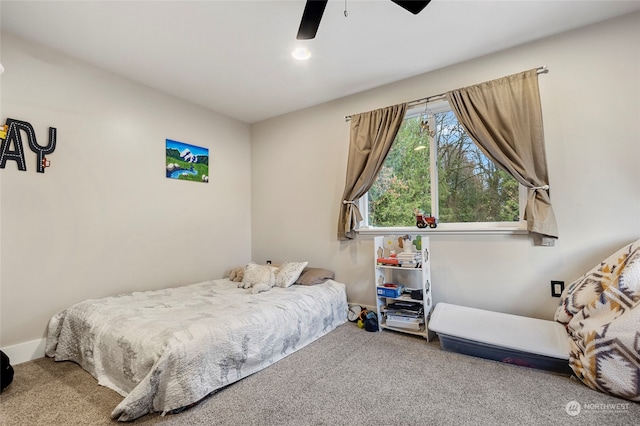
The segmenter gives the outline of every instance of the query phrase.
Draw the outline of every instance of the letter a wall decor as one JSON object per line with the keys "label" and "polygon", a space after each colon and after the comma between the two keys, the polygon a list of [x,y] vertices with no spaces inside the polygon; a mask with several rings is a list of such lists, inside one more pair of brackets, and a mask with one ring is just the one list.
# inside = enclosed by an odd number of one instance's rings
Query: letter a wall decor
{"label": "letter a wall decor", "polygon": [[30,123],[24,121],[7,118],[5,126],[0,127],[0,168],[4,169],[8,160],[16,161],[18,170],[23,171],[27,171],[22,141],[22,133],[26,134],[29,147],[37,156],[36,166],[39,173],[44,173],[46,167],[50,167],[50,163],[44,155],[53,153],[56,146],[56,128],[49,127],[49,143],[45,146],[38,145],[34,129]]}

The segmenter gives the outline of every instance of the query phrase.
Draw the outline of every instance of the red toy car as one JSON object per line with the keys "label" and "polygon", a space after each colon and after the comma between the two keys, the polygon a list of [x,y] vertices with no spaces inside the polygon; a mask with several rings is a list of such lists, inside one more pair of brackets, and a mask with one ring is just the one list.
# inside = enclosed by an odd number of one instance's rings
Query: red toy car
{"label": "red toy car", "polygon": [[427,226],[431,228],[436,228],[437,226],[437,219],[434,217],[429,215],[425,215],[424,213],[417,211],[415,212],[416,218],[416,226],[419,228],[426,228]]}

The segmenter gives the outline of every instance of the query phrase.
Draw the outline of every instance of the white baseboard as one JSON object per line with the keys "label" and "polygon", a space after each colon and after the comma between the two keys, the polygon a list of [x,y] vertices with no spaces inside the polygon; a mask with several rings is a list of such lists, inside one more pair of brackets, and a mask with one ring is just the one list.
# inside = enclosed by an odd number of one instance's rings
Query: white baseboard
{"label": "white baseboard", "polygon": [[46,338],[35,340],[2,348],[1,349],[10,359],[11,364],[14,365],[44,357],[45,355]]}

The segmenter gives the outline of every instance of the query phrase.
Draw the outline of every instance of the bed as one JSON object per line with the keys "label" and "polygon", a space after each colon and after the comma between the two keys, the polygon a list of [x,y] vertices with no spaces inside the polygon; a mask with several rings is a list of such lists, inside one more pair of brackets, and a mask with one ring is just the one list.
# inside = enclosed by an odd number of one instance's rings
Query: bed
{"label": "bed", "polygon": [[238,288],[238,283],[227,279],[219,279],[176,288],[132,293],[81,302],[52,317],[48,330],[46,354],[58,361],[74,361],[96,378],[99,384],[110,388],[125,397],[112,413],[112,418],[122,421],[130,421],[151,412],[173,413],[193,404],[214,392],[262,369],[303,347],[346,322],[347,307],[345,285],[330,279],[321,284],[278,287],[255,294],[250,289]]}

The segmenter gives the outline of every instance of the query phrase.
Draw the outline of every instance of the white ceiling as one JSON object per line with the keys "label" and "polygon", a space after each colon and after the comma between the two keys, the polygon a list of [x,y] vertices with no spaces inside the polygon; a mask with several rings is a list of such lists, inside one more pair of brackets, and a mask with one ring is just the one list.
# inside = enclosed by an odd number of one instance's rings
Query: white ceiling
{"label": "white ceiling", "polygon": [[[344,16],[345,0],[331,0],[327,6],[316,39],[302,42],[295,40],[305,1],[250,1],[2,1],[0,5],[1,28],[156,89],[248,123],[252,123],[359,92],[517,45],[640,9],[640,1],[585,0],[489,1],[434,0],[418,15],[413,15],[388,0],[347,0],[348,17]],[[303,63],[292,59],[291,51],[298,46],[307,46],[312,52],[312,58]]]}

